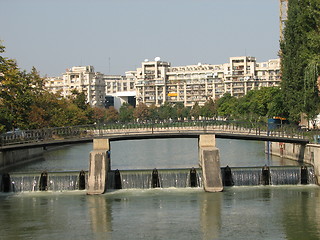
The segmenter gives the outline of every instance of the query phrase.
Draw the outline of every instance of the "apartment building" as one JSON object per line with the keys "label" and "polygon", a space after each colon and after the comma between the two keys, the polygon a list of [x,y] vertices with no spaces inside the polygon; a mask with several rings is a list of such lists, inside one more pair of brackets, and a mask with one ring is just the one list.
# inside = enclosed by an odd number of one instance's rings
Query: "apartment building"
{"label": "apartment building", "polygon": [[118,110],[123,103],[124,102],[129,102],[133,105],[135,105],[135,81],[136,77],[135,75],[136,71],[128,71],[125,76],[117,75],[105,75],[99,72],[95,72],[93,66],[78,66],[67,70],[61,77],[50,77],[46,79],[45,87],[54,93],[60,92],[63,97],[71,95],[73,90],[77,90],[79,92],[85,92],[87,103],[95,107],[102,107],[115,106]]}
{"label": "apartment building", "polygon": [[244,57],[231,57],[229,63],[217,65],[205,64],[190,65],[177,67],[171,67],[170,63],[162,61],[159,58],[154,61],[144,61],[141,68],[137,68],[136,93],[137,104],[142,102],[148,105],[154,104],[158,107],[165,102],[173,103],[182,102],[186,106],[193,106],[196,101],[201,106],[210,98],[215,99],[221,97],[225,93],[229,93],[233,96],[240,97],[245,95],[249,91],[253,89],[258,89],[262,87],[278,86],[280,82],[280,59],[269,60],[268,62],[257,63],[255,57],[242,56]]}
{"label": "apartment building", "polygon": [[134,106],[136,105],[136,100],[135,98],[136,94],[135,89],[136,71],[129,71],[125,73],[125,76],[117,75],[104,75],[104,77],[103,78],[106,84],[105,93],[106,91],[106,100],[105,105],[106,107],[113,106],[117,109],[119,109],[124,102],[128,103]]}
{"label": "apartment building", "polygon": [[133,105],[141,103],[145,103],[149,106],[153,104],[159,106],[167,102],[175,104],[179,102],[187,106],[193,106],[196,102],[200,105],[204,105],[207,100],[221,98],[225,93],[229,93],[233,96],[239,97],[243,96],[253,89],[258,89],[262,87],[278,86],[281,80],[280,75],[280,59],[274,59],[264,62],[257,63],[256,58],[247,56],[231,57],[227,63],[217,65],[205,64],[201,64],[172,67],[169,62],[161,61],[160,58],[156,58],[152,61],[146,60],[141,63],[141,67],[133,71],[129,71],[125,72],[125,76],[117,75],[105,75],[99,72],[95,72],[92,66],[73,67],[65,72],[62,77],[50,78],[47,79],[46,87],[53,92],[61,92],[63,96],[69,96],[74,89],[85,93],[87,98],[87,102],[92,106],[102,107],[107,106],[115,106],[118,110],[124,102],[128,102]]}
{"label": "apartment building", "polygon": [[85,93],[87,101],[91,106],[99,107],[103,107],[106,95],[105,90],[105,81],[103,78],[104,75],[98,72],[95,72],[93,66],[82,66],[78,67],[73,67],[65,72],[62,77],[48,78],[45,85],[49,90],[55,93],[60,91],[63,97],[70,96],[74,90]]}
{"label": "apartment building", "polygon": [[142,67],[137,69],[136,78],[136,99],[138,104],[142,102],[148,105],[154,104],[158,106],[164,103],[167,99],[168,90],[167,87],[168,81],[167,72],[169,71],[170,63],[166,62],[160,61],[160,59],[156,59],[155,61],[150,62],[146,60],[142,63]]}

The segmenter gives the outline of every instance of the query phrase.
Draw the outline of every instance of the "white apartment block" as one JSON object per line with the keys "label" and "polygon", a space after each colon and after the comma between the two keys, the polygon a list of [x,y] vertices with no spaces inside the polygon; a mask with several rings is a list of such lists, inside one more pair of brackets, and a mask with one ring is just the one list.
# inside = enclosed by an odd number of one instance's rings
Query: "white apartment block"
{"label": "white apartment block", "polygon": [[103,107],[105,99],[105,82],[103,78],[103,74],[94,71],[94,68],[91,66],[83,66],[79,67],[72,67],[71,69],[67,69],[63,76],[54,78],[48,78],[45,85],[50,91],[55,93],[60,92],[63,97],[70,96],[74,90],[85,93],[87,102],[92,106],[97,107]]}
{"label": "white apartment block", "polygon": [[117,75],[105,75],[98,72],[94,72],[94,68],[90,66],[73,67],[65,72],[62,77],[48,78],[45,86],[54,93],[60,91],[64,97],[71,94],[72,90],[77,90],[85,93],[88,102],[91,106],[104,107],[106,102],[111,102],[118,110],[124,102],[144,103],[149,106],[153,104],[159,106],[167,102],[174,104],[180,102],[187,106],[193,106],[196,102],[200,105],[204,105],[207,100],[220,98],[226,93],[230,93],[232,96],[239,97],[243,96],[253,89],[258,89],[262,87],[279,86],[281,80],[280,71],[280,59],[273,59],[266,62],[257,63],[254,57],[243,56],[241,57],[231,57],[228,63],[216,65],[206,64],[188,65],[184,66],[172,67],[169,62],[161,61],[159,57],[152,61],[145,60],[135,71],[126,71],[125,76]]}
{"label": "white apartment block", "polygon": [[126,76],[116,75],[105,75],[99,72],[95,72],[93,66],[80,66],[76,67],[72,67],[71,69],[67,69],[65,73],[60,77],[50,77],[46,79],[45,87],[54,93],[60,92],[63,97],[71,96],[73,90],[77,90],[79,92],[84,92],[86,96],[87,103],[94,107],[105,107],[106,97],[116,98],[115,99],[116,108],[119,109],[123,102],[128,102],[130,97],[135,95],[135,72],[126,72]]}
{"label": "white apartment block", "polygon": [[171,67],[170,63],[161,61],[158,58],[153,61],[146,61],[142,63],[142,67],[137,69],[136,90],[136,96],[137,104],[142,102],[148,105],[154,104],[158,107],[165,102],[173,103],[182,102],[186,106],[192,106],[197,102],[201,106],[210,98],[215,99],[221,97],[225,93],[229,93],[233,96],[240,97],[245,95],[249,91],[253,89],[258,89],[262,87],[278,86],[280,82],[280,59],[269,60],[268,62],[256,63],[256,58],[244,56],[245,57],[231,57],[229,63],[217,65],[203,64],[182,66],[178,67]]}

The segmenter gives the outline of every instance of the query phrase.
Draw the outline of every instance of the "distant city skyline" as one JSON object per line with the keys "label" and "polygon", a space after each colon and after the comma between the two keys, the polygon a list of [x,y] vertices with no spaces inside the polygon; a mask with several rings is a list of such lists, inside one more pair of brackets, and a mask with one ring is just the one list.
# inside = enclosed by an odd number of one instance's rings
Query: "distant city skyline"
{"label": "distant city skyline", "polygon": [[229,57],[238,56],[254,56],[260,62],[278,57],[279,43],[279,0],[165,0],[161,1],[151,0],[111,0],[107,1],[99,0],[90,1],[78,0],[57,0],[53,1],[37,0],[0,0],[0,39],[6,48],[5,57],[16,59],[20,68],[29,71],[34,65],[42,76],[59,76],[69,67],[83,65],[93,65],[97,71],[107,74],[113,74],[124,75],[125,71],[135,70],[146,59],[152,60],[156,57],[161,57],[161,60],[170,62],[172,66],[191,65],[199,62],[210,64],[221,64],[229,61]]}

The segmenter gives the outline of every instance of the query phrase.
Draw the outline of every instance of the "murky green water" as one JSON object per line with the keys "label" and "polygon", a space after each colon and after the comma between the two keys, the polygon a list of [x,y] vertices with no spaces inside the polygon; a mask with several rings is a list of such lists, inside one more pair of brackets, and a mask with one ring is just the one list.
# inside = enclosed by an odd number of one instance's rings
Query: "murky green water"
{"label": "murky green water", "polygon": [[[196,139],[153,139],[149,140],[136,140],[115,142],[111,142],[111,165],[112,169],[151,169],[156,168],[160,169],[173,168],[185,168],[198,167],[198,144]],[[297,162],[277,157],[267,156],[264,149],[264,142],[239,140],[217,139],[217,146],[220,150],[221,164],[222,167],[228,165],[231,167],[262,166],[266,165],[271,166],[297,165]],[[92,149],[92,143],[85,143],[87,144],[72,145],[51,151],[47,151],[44,156],[40,161],[17,168],[13,171],[22,171],[41,172],[45,170],[50,171],[73,171],[88,170],[89,166],[89,154]]]}
{"label": "murky green water", "polygon": [[0,194],[0,233],[1,239],[320,239],[319,219],[320,205],[320,189],[316,186],[271,186],[269,187],[235,187],[227,188],[223,193],[206,193],[199,189],[161,189],[139,190],[121,190],[98,196],[89,196],[82,192],[66,192],[28,193],[13,195]]}

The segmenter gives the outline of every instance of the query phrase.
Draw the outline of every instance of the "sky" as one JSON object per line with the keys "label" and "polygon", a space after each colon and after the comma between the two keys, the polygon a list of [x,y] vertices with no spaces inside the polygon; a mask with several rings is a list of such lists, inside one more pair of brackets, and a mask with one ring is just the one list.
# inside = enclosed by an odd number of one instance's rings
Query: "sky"
{"label": "sky", "polygon": [[135,70],[146,59],[152,60],[156,57],[160,57],[162,61],[170,62],[172,67],[202,63],[213,64],[221,64],[229,62],[229,57],[240,56],[253,56],[260,62],[276,58],[279,48],[279,0],[89,0],[0,0],[0,39],[6,48],[5,57],[16,59],[19,67],[29,72],[33,66],[40,72],[41,76],[60,76],[69,68],[76,66],[93,65],[96,71],[106,74],[113,74],[124,75],[126,71]]}

